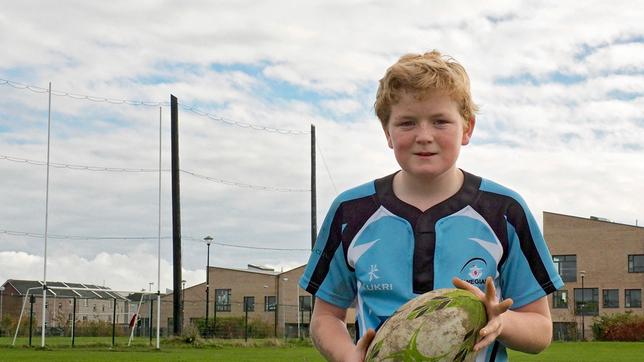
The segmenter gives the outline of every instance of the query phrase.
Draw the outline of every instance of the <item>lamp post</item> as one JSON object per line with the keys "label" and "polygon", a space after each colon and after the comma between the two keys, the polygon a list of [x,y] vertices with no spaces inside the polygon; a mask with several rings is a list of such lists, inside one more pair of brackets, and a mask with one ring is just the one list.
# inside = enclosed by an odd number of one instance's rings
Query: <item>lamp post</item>
{"label": "lamp post", "polygon": [[295,288],[296,286],[297,296],[297,319],[298,335],[298,339],[302,338],[301,337],[300,330],[300,311],[301,309],[299,291],[299,287],[296,282]]}
{"label": "lamp post", "polygon": [[210,245],[213,239],[211,236],[206,236],[204,239],[207,245],[207,256],[206,279],[206,294],[205,317],[205,332],[206,336],[210,336],[208,323],[209,317],[209,253]]}
{"label": "lamp post", "polygon": [[186,280],[181,280],[182,286],[181,305],[181,326],[183,327],[185,316],[184,317],[185,303],[185,286]]}
{"label": "lamp post", "polygon": [[[282,305],[284,306],[283,316],[284,334],[284,339],[286,340],[287,335],[286,320],[286,305],[284,299],[286,298],[282,297],[283,301]],[[288,280],[287,276],[283,278],[284,283],[286,283]],[[280,294],[284,294],[285,296],[285,292]]]}
{"label": "lamp post", "polygon": [[585,294],[584,283],[585,271],[580,271],[581,280],[582,294],[581,310],[582,318],[582,341],[585,341]]}
{"label": "lamp post", "polygon": [[4,286],[0,286],[0,322],[2,321],[2,317],[3,315],[2,311],[3,311],[2,305],[3,301],[3,292],[5,289],[5,287]]}

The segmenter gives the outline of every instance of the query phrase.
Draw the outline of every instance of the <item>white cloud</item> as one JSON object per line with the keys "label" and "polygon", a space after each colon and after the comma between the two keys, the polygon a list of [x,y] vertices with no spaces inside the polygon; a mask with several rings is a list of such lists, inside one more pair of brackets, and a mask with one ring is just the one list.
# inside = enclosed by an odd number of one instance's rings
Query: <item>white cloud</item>
{"label": "white cloud", "polygon": [[[0,19],[0,41],[9,51],[0,60],[0,78],[44,87],[52,80],[54,90],[117,99],[167,101],[171,92],[183,103],[229,120],[277,128],[308,131],[310,123],[315,123],[318,139],[318,226],[333,197],[340,191],[394,171],[398,168],[371,108],[378,81],[391,63],[404,53],[438,49],[460,61],[470,72],[475,100],[483,105],[472,144],[463,151],[461,167],[517,189],[526,199],[539,220],[542,210],[585,216],[596,215],[627,223],[644,218],[632,195],[644,193],[637,176],[644,174],[637,156],[644,146],[642,59],[644,25],[632,1],[578,3],[497,1],[490,3],[420,1],[403,4],[384,1],[329,1],[300,4],[243,1],[215,2],[102,2],[65,1],[54,4],[21,0],[4,7]],[[281,193],[240,188],[181,174],[183,261],[188,280],[204,279],[205,246],[199,240],[210,233],[217,241],[254,247],[305,248],[310,244],[308,192]],[[181,168],[212,178],[262,186],[309,188],[309,135],[284,135],[234,126],[181,109],[180,114]],[[53,168],[51,174],[49,233],[66,236],[156,236],[158,213],[158,176],[154,173],[103,172]],[[157,168],[159,108],[110,104],[59,96],[53,97],[51,162],[107,167]],[[103,240],[51,239],[51,278],[73,279],[79,276],[116,288],[144,288],[156,278],[156,240]],[[46,155],[47,95],[0,85],[0,154],[44,162]],[[0,160],[1,230],[44,233],[45,167]],[[21,278],[41,279],[42,239],[0,233],[0,272],[14,269]],[[241,267],[251,263],[289,268],[305,262],[309,253],[214,246],[211,251],[211,265]],[[162,174],[162,235],[171,236],[170,174]],[[170,169],[169,108],[163,107],[163,169]],[[164,270],[170,270],[171,242],[164,238],[161,251]]]}

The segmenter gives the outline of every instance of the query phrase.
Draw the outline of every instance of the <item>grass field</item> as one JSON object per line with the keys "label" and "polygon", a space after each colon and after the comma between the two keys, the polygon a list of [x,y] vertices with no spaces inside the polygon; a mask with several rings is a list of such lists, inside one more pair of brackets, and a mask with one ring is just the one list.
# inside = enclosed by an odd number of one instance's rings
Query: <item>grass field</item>
{"label": "grass field", "polygon": [[[127,338],[118,338],[115,347],[111,348],[111,338],[77,338],[75,348],[71,349],[69,338],[52,338],[47,339],[48,348],[40,349],[39,339],[34,339],[32,348],[26,347],[28,341],[24,338],[19,338],[14,348],[10,346],[11,338],[0,338],[0,361],[123,361],[248,361],[285,361],[289,362],[304,361],[325,361],[310,344],[296,341],[285,342],[278,340],[259,340],[246,342],[240,341],[208,341],[198,346],[172,343],[171,341],[162,341],[160,350],[149,347],[147,339],[136,339],[132,347],[127,347]],[[594,342],[568,342],[566,343],[554,343],[545,351],[538,355],[531,355],[510,351],[511,362],[532,361],[587,361],[591,362],[622,361],[644,361],[644,343]]]}

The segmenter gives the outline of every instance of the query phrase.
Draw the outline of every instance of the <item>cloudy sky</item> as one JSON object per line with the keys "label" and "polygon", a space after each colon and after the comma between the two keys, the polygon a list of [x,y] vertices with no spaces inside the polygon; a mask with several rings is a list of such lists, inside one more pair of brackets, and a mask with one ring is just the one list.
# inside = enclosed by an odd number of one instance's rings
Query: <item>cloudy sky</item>
{"label": "cloudy sky", "polygon": [[521,193],[539,220],[543,211],[586,217],[592,215],[627,224],[644,224],[644,11],[636,1],[488,1],[181,1],[22,1],[4,3],[0,18],[0,164],[0,279],[42,279],[46,208],[48,83],[52,82],[48,225],[47,280],[96,283],[117,289],[139,290],[156,281],[159,208],[159,137],[161,132],[161,290],[172,287],[169,97],[173,93],[180,101],[181,202],[184,277],[190,285],[205,281],[206,247],[201,239],[212,234],[210,265],[241,268],[250,263],[286,269],[306,263],[310,243],[310,124],[317,126],[318,224],[337,192],[395,171],[397,166],[373,111],[374,94],[385,69],[403,54],[437,49],[461,62],[471,75],[474,100],[481,106],[472,143],[462,150],[459,167],[497,181]]}

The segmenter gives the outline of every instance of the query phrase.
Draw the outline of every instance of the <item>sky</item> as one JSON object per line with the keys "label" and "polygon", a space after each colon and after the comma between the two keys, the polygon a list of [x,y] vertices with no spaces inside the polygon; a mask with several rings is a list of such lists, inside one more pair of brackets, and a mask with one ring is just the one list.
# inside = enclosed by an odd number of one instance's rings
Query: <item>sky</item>
{"label": "sky", "polygon": [[[456,59],[470,73],[473,99],[480,107],[472,142],[463,148],[457,165],[469,172],[494,180],[520,193],[540,223],[544,211],[583,217],[597,216],[628,225],[644,225],[644,9],[635,1],[368,1],[364,0],[322,1],[37,1],[24,0],[3,3],[0,23],[0,165],[0,283],[7,279],[44,279],[45,228],[47,224],[47,280],[89,283],[126,291],[172,287],[172,211],[170,165],[170,94],[178,97],[183,278],[188,286],[204,282],[208,250],[202,238],[211,234],[210,266],[240,268],[253,264],[285,270],[307,263],[310,246],[310,125],[316,125],[318,226],[335,196],[342,191],[396,171],[398,167],[372,108],[379,78],[402,54],[437,50]],[[52,88],[49,135],[48,139],[49,82]],[[161,282],[157,284],[157,260],[160,252]],[[49,183],[46,165],[49,138]],[[161,182],[158,172],[161,153]]]}

